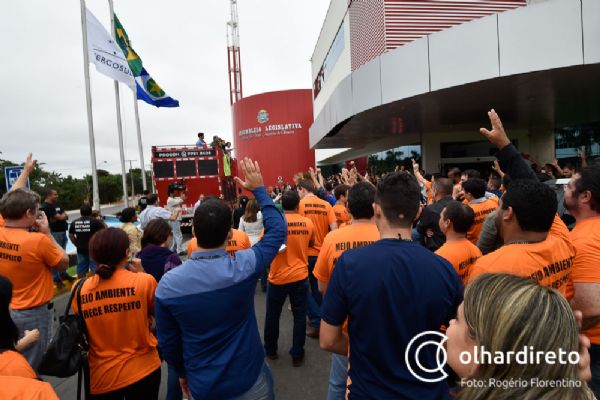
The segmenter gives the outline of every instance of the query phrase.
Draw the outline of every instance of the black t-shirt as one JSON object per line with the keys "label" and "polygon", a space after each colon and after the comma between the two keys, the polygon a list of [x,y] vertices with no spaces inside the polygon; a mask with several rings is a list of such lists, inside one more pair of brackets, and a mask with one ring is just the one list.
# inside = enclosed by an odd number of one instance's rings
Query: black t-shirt
{"label": "black t-shirt", "polygon": [[104,226],[96,219],[92,217],[86,216],[77,219],[72,222],[69,228],[69,233],[75,235],[76,239],[74,243],[79,253],[88,253],[88,245],[91,238],[96,232],[104,228]]}
{"label": "black t-shirt", "polygon": [[236,209],[235,209],[233,213],[233,228],[238,230],[241,217],[244,215],[245,211],[245,207],[240,207]]}
{"label": "black t-shirt", "polygon": [[[420,219],[416,227],[417,231],[422,235],[421,244],[430,250],[434,252],[438,249],[445,243],[446,239],[445,235],[440,231],[439,224],[440,215],[445,206],[449,204],[452,200],[452,196],[447,196],[435,203],[429,205],[424,209]],[[427,237],[427,230],[431,230],[434,233],[432,237]]]}
{"label": "black t-shirt", "polygon": [[65,211],[57,204],[52,204],[45,202],[42,205],[42,209],[46,215],[48,219],[49,225],[51,232],[66,232],[68,228],[68,224],[66,220],[62,221],[52,221],[56,214],[60,214]]}

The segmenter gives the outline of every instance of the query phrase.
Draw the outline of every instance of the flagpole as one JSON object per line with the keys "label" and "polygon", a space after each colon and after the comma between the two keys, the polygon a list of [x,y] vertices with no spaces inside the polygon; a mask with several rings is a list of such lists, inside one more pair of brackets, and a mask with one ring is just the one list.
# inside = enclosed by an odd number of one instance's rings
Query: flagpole
{"label": "flagpole", "polygon": [[89,139],[91,163],[92,167],[92,196],[94,209],[101,211],[100,204],[96,159],[95,144],[92,110],[91,93],[89,69],[89,57],[88,48],[86,12],[85,0],[80,0],[83,43],[84,66],[85,86],[86,94],[87,116]]}
{"label": "flagpole", "polygon": [[137,132],[138,145],[140,160],[142,180],[143,190],[147,190],[147,184],[145,172],[145,167],[143,153],[143,149],[141,131],[139,115],[137,94],[135,89],[133,94],[134,104],[135,116]]}
{"label": "flagpole", "polygon": [[[120,157],[122,176],[123,197],[124,197],[126,207],[129,207],[129,199],[127,193],[127,184],[126,173],[125,160],[123,138],[120,104],[120,98],[118,81],[114,80],[115,95],[116,103],[117,118],[118,132],[119,143]],[[115,40],[115,28],[114,17],[113,0],[109,0],[110,13],[111,23],[111,37]]]}

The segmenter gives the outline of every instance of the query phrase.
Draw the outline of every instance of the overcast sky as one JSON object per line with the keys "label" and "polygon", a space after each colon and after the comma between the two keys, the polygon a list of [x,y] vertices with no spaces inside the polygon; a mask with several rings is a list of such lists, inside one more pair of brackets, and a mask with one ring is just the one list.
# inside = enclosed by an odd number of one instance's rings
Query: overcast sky
{"label": "overcast sky", "polygon": [[[18,0],[3,3],[0,15],[0,81],[4,94],[0,98],[0,158],[21,162],[29,151],[47,168],[66,175],[81,176],[91,171],[86,111],[80,9],[79,1]],[[232,140],[226,48],[226,23],[230,17],[229,0],[136,0],[115,0],[115,10],[147,70],[168,95],[180,101],[180,108],[156,108],[143,102],[139,103],[145,162],[149,165],[150,147],[154,145],[194,143],[198,131]],[[270,91],[311,87],[310,59],[329,4],[329,0],[238,0],[244,96]],[[114,90],[112,81],[90,66],[93,111],[98,167],[114,172],[120,171]],[[139,161],[132,93],[127,87],[120,85],[126,158]],[[108,0],[87,0],[87,7],[109,30],[110,26]]]}

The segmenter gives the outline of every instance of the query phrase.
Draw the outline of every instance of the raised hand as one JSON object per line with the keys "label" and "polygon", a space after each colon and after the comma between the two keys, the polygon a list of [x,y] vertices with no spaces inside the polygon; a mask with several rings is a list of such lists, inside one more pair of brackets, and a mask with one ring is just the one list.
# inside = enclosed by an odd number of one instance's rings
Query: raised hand
{"label": "raised hand", "polygon": [[25,161],[24,166],[24,172],[25,172],[29,174],[34,171],[35,168],[37,164],[37,160],[33,159],[32,158],[32,153],[29,153]]}
{"label": "raised hand", "polygon": [[33,227],[39,232],[42,233],[49,235],[51,234],[47,217],[45,213],[46,212],[40,211],[40,215],[36,220]]}
{"label": "raised hand", "polygon": [[494,160],[493,164],[492,169],[500,175],[501,177],[505,175],[504,174],[499,165],[499,164],[498,160]]}
{"label": "raised hand", "polygon": [[485,128],[480,128],[480,132],[493,144],[499,149],[501,149],[510,144],[510,141],[507,136],[505,132],[500,118],[493,108],[488,112],[488,116],[490,120],[492,129],[491,131]]}
{"label": "raised hand", "polygon": [[236,182],[246,189],[252,191],[259,187],[264,186],[263,180],[258,162],[252,160],[247,157],[240,161],[240,166],[244,175],[244,180],[238,177],[235,177]]}

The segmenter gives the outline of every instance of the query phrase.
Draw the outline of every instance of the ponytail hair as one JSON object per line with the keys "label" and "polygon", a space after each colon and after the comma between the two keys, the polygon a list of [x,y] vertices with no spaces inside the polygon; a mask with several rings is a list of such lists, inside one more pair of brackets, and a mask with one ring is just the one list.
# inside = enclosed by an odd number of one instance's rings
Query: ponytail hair
{"label": "ponytail hair", "polygon": [[129,248],[129,239],[127,235],[123,230],[116,228],[108,228],[99,231],[93,235],[89,243],[89,253],[91,257],[97,264],[96,274],[102,279],[109,279],[112,275],[120,263],[127,258],[127,252]]}

